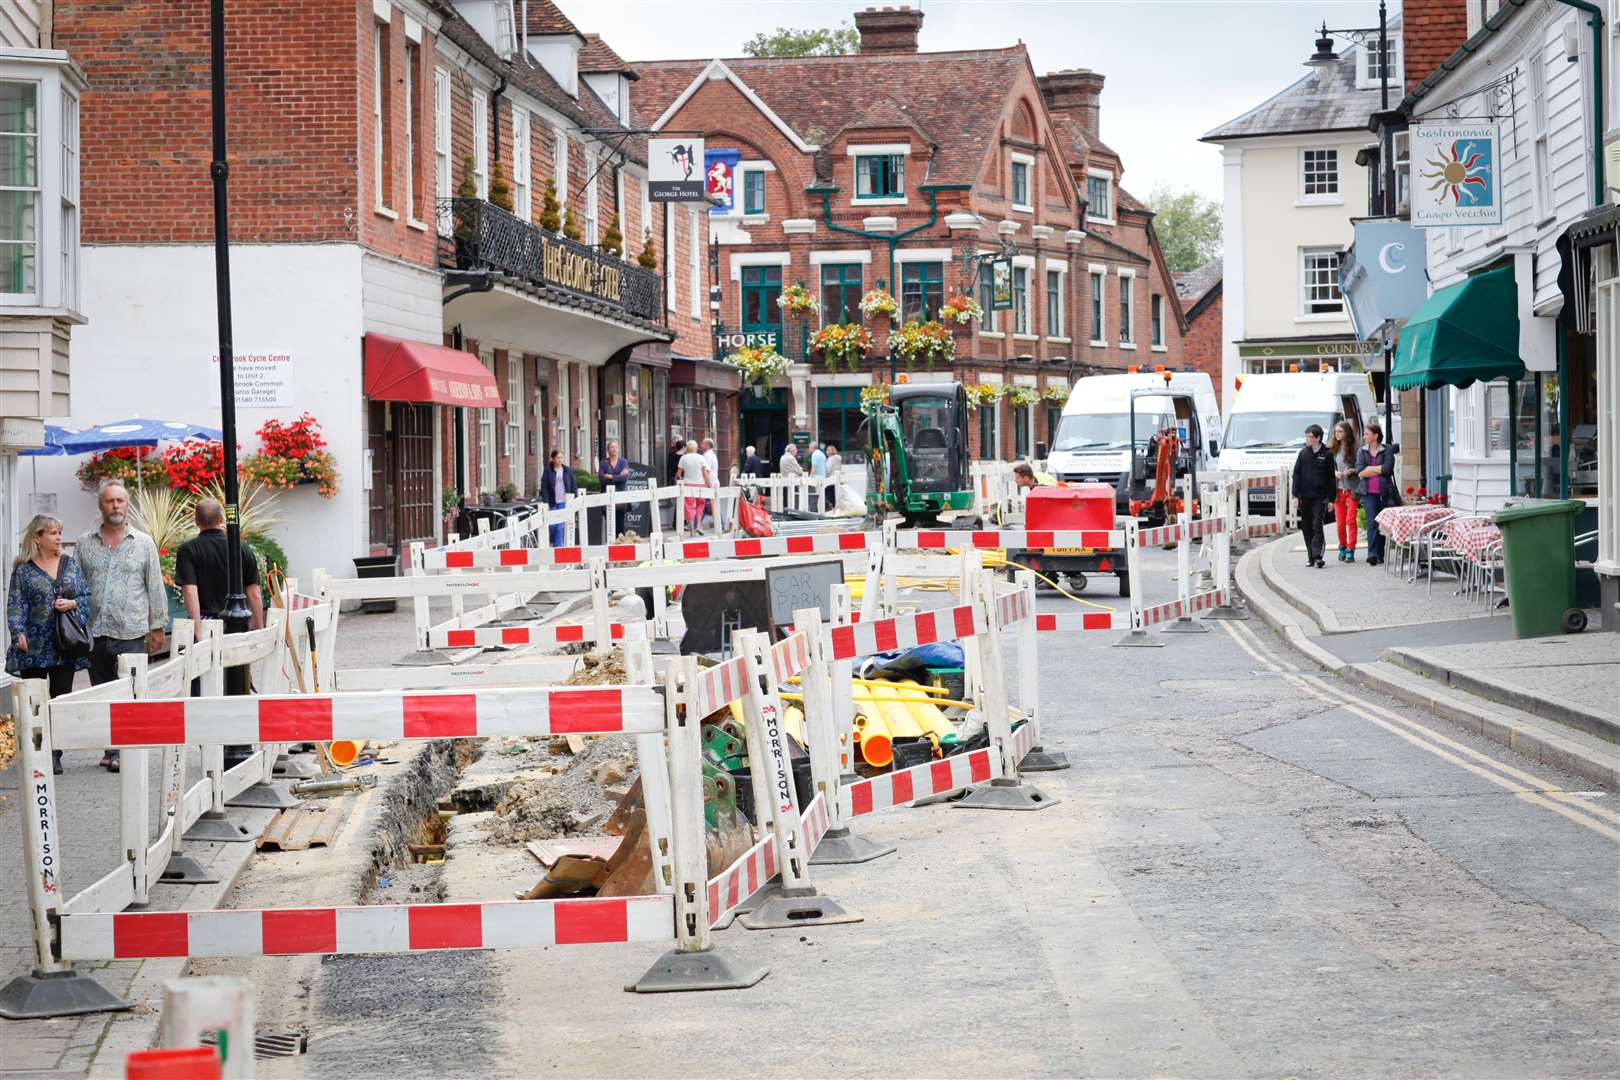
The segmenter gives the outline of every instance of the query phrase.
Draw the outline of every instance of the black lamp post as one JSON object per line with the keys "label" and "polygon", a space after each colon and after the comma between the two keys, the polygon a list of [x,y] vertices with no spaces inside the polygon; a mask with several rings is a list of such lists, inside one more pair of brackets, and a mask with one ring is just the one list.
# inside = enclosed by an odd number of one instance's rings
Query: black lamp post
{"label": "black lamp post", "polygon": [[[1379,22],[1377,28],[1330,29],[1323,23],[1315,42],[1316,50],[1304,63],[1322,74],[1341,59],[1333,47],[1335,37],[1367,48],[1375,39],[1378,47],[1381,98],[1380,111],[1386,114],[1389,110],[1390,70],[1393,59],[1389,46],[1387,27],[1387,0],[1379,0]],[[1394,176],[1392,155],[1386,145],[1380,147],[1380,168],[1382,176],[1382,210],[1385,216],[1395,213],[1393,194]]]}
{"label": "black lamp post", "polygon": [[[244,633],[251,628],[251,614],[244,591],[240,533],[239,486],[237,471],[233,346],[230,292],[230,263],[228,246],[227,155],[224,0],[210,0],[212,135],[212,159],[210,173],[212,179],[215,229],[215,261],[224,493],[227,540],[227,598],[222,617],[226,633]],[[227,674],[227,693],[248,693],[246,666],[231,669]]]}

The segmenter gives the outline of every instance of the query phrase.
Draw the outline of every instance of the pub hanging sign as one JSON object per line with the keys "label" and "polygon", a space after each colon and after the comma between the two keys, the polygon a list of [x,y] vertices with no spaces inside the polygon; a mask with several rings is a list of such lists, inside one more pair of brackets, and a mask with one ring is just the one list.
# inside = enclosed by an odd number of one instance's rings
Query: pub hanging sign
{"label": "pub hanging sign", "polygon": [[1467,227],[1502,224],[1502,210],[1500,123],[1447,121],[1415,124],[1410,129],[1409,187],[1412,225],[1419,228]]}

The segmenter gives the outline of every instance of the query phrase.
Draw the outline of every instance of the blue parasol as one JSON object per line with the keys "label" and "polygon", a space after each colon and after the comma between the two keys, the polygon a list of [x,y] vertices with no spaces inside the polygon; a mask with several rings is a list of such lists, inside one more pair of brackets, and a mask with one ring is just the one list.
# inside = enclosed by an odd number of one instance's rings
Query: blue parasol
{"label": "blue parasol", "polygon": [[59,440],[60,453],[83,454],[124,447],[145,446],[155,447],[161,442],[182,441],[190,439],[217,441],[222,440],[222,432],[218,429],[180,422],[133,418],[71,432],[70,429],[60,429],[63,433]]}

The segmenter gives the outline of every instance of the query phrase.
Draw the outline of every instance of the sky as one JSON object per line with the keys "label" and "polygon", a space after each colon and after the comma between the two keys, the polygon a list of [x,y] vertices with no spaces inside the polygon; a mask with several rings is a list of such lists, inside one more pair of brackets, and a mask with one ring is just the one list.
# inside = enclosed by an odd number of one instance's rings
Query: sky
{"label": "sky", "polygon": [[[1124,158],[1124,186],[1144,200],[1154,187],[1192,188],[1218,202],[1222,184],[1219,148],[1198,142],[1200,135],[1256,106],[1309,72],[1303,62],[1314,49],[1315,28],[1325,20],[1330,29],[1377,26],[1377,0],[908,0],[926,13],[919,48],[931,51],[1027,44],[1036,72],[1087,67],[1106,75],[1101,114],[1102,139]],[[866,6],[899,5],[900,0],[748,0],[557,0],[581,31],[599,33],[626,60],[738,56],[749,37],[782,26],[801,28],[836,25]]]}

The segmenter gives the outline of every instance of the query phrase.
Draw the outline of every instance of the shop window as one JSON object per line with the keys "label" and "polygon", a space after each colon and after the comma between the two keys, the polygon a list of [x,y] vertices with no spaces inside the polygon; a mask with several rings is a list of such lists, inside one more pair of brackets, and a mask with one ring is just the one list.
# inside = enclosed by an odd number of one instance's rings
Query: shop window
{"label": "shop window", "polygon": [[777,265],[762,266],[745,266],[741,268],[742,330],[746,332],[780,330],[782,325],[781,310],[777,302],[782,292],[782,268]]}
{"label": "shop window", "polygon": [[901,270],[902,284],[901,309],[903,322],[918,319],[926,322],[935,319],[943,302],[943,286],[944,268],[942,263],[919,263],[905,263]]}

